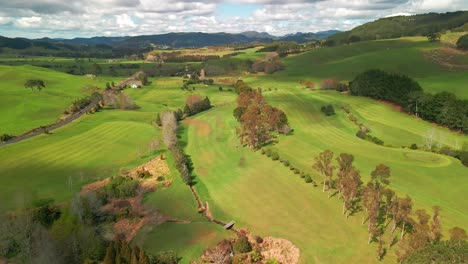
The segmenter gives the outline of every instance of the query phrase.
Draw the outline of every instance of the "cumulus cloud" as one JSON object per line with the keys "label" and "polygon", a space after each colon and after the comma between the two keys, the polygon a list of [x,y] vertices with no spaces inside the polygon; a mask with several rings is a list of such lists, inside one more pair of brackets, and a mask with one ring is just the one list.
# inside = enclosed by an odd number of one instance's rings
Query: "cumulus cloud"
{"label": "cumulus cloud", "polygon": [[[468,2],[464,0],[306,0],[182,0],[99,0],[9,0],[0,2],[0,32],[7,32],[9,36],[62,37],[109,35],[119,36],[126,35],[153,34],[172,32],[191,32],[195,31],[210,32],[229,32],[233,33],[251,30],[262,31],[278,35],[297,32],[312,32],[331,29],[347,30],[365,22],[392,15],[406,15],[429,12],[442,12],[468,9]],[[255,9],[246,16],[243,9],[239,7],[239,15],[226,17],[217,13],[218,7],[223,4],[248,5],[255,4]]]}

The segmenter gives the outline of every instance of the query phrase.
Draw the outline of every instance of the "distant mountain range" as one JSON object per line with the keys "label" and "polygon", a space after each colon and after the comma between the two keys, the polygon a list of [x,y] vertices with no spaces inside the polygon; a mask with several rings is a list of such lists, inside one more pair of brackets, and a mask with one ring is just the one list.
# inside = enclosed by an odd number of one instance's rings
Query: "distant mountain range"
{"label": "distant mountain range", "polygon": [[242,44],[254,42],[290,41],[302,43],[326,38],[341,31],[332,30],[314,33],[299,33],[291,34],[281,37],[274,36],[265,32],[248,31],[236,34],[224,33],[203,33],[199,32],[179,33],[171,33],[152,35],[131,36],[117,37],[97,37],[85,38],[63,39],[40,39],[41,41],[56,42],[68,44],[91,45],[96,45],[103,44],[113,46],[138,47],[143,47],[151,45],[166,46],[175,48],[192,47],[198,47],[218,45],[237,44]]}
{"label": "distant mountain range", "polygon": [[0,36],[0,52],[8,52],[20,55],[39,56],[49,56],[47,55],[78,57],[86,56],[99,57],[115,57],[140,53],[149,51],[156,46],[163,46],[173,48],[185,48],[224,45],[233,45],[246,44],[255,42],[268,43],[275,41],[294,41],[300,43],[304,43],[316,40],[324,39],[338,32],[337,30],[331,30],[314,33],[299,33],[291,34],[280,37],[274,36],[264,32],[250,31],[236,34],[224,33],[203,33],[199,32],[179,33],[172,33],[153,35],[127,36],[117,37],[105,37],[101,36],[88,38],[60,39],[43,38],[37,39],[15,38],[9,38]]}

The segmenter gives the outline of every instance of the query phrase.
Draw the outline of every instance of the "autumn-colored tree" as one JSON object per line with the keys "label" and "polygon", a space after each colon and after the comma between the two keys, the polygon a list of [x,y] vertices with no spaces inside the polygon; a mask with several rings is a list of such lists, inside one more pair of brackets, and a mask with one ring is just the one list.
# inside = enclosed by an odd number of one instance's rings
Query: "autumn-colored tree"
{"label": "autumn-colored tree", "polygon": [[355,205],[358,200],[360,190],[362,183],[360,174],[361,173],[357,170],[353,166],[344,179],[344,184],[343,182],[344,188],[342,194],[344,206],[343,214],[347,212],[346,217],[348,218],[351,214]]}
{"label": "autumn-colored tree", "polygon": [[363,207],[365,208],[367,214],[368,224],[368,228],[369,236],[368,243],[371,243],[374,239],[382,234],[379,224],[380,206],[381,202],[379,194],[376,190],[377,188],[374,182],[370,181],[364,189],[362,199],[363,203]]}
{"label": "autumn-colored tree", "polygon": [[392,207],[392,215],[393,225],[391,231],[392,235],[394,233],[397,227],[397,226],[402,225],[401,238],[402,239],[405,233],[405,228],[408,223],[410,223],[410,216],[412,209],[412,199],[408,196],[404,197],[406,198],[400,198],[396,197],[395,200],[395,206]]}
{"label": "autumn-colored tree", "polygon": [[383,195],[385,199],[385,220],[388,219],[388,218],[392,211],[392,209],[395,205],[395,192],[392,190],[388,188],[387,188],[383,190]]}
{"label": "autumn-colored tree", "polygon": [[411,234],[404,239],[399,243],[399,247],[396,252],[399,260],[401,261],[407,257],[413,251],[423,247],[428,243],[432,241],[431,232],[431,228],[429,224],[429,220],[431,219],[430,215],[424,210],[418,209],[415,213],[417,217],[417,221],[414,221],[412,225],[413,227]]}
{"label": "autumn-colored tree", "polygon": [[329,184],[328,185],[328,190],[332,189],[331,188],[331,182],[333,174],[333,172],[335,168],[332,164],[333,157],[334,153],[330,150],[326,150],[322,152],[315,158],[315,163],[313,164],[313,168],[317,171],[324,177],[323,184],[323,192],[325,192],[325,187],[328,179]]}
{"label": "autumn-colored tree", "polygon": [[431,241],[434,242],[438,242],[441,240],[442,234],[442,228],[440,220],[440,207],[436,206],[433,206],[433,214],[431,228]]}
{"label": "autumn-colored tree", "polygon": [[237,107],[234,111],[233,114],[240,123],[241,125],[237,131],[240,137],[241,144],[245,143],[253,149],[260,147],[266,143],[271,139],[271,133],[275,131],[283,131],[284,126],[287,126],[288,122],[287,118],[284,112],[267,104],[262,94],[260,89],[258,90],[249,90],[241,92],[237,99]]}
{"label": "autumn-colored tree", "polygon": [[338,167],[337,176],[338,177],[337,184],[337,188],[340,195],[342,195],[343,191],[344,191],[345,185],[348,175],[354,167],[353,166],[354,156],[350,154],[345,153],[341,153],[336,159],[338,163]]}
{"label": "autumn-colored tree", "polygon": [[450,234],[450,240],[455,241],[460,241],[467,240],[468,238],[467,233],[463,228],[457,227],[455,227],[449,230]]}

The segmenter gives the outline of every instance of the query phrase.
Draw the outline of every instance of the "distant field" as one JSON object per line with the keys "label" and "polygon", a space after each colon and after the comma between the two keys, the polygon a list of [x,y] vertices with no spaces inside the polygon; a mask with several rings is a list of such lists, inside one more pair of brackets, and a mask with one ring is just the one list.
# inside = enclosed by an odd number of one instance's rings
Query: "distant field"
{"label": "distant field", "polygon": [[[85,87],[88,86],[105,87],[106,79],[101,78],[93,79],[82,76],[74,76],[36,67],[28,66],[13,67],[5,66],[0,66],[0,112],[5,114],[0,115],[0,134],[20,134],[39,126],[53,123],[62,115],[64,110],[71,104],[73,100],[87,95]],[[46,87],[40,93],[36,90],[32,91],[24,87],[24,83],[29,79],[39,79],[44,80]]]}
{"label": "distant field", "polygon": [[[329,48],[321,48],[297,55],[288,57],[284,61],[287,70],[273,74],[272,79],[280,81],[313,80],[320,86],[321,80],[328,78],[337,78],[343,81],[350,81],[358,74],[368,69],[377,68],[388,71],[403,73],[417,80],[426,91],[431,92],[450,91],[462,98],[468,98],[468,70],[462,71],[453,71],[425,57],[424,52],[439,48],[441,44],[429,43],[426,38],[418,37],[363,42]],[[457,55],[464,59],[466,55]]]}

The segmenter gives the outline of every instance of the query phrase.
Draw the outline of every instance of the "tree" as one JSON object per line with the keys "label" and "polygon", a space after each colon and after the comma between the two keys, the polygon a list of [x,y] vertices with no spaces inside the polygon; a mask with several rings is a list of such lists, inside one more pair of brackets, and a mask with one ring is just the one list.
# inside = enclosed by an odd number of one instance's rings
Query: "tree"
{"label": "tree", "polygon": [[455,241],[460,241],[467,240],[468,238],[467,233],[463,228],[457,227],[453,227],[455,228],[450,229],[450,240]]}
{"label": "tree", "polygon": [[326,150],[322,152],[315,158],[315,163],[313,164],[313,168],[317,171],[324,177],[323,186],[323,192],[325,192],[325,186],[328,179],[328,191],[330,191],[332,185],[331,184],[333,173],[333,171],[335,168],[332,164],[333,157],[334,153],[330,150]]}
{"label": "tree", "polygon": [[441,34],[439,33],[434,32],[430,33],[426,35],[427,39],[431,42],[440,42]]}
{"label": "tree", "polygon": [[402,227],[401,235],[401,239],[402,239],[405,233],[405,228],[408,223],[410,223],[410,216],[412,209],[412,202],[411,197],[407,196],[404,198],[395,198],[396,202],[394,207],[392,207],[393,226],[391,230],[392,235],[400,224]]}
{"label": "tree", "polygon": [[467,50],[468,50],[468,34],[464,34],[466,35],[461,36],[458,40],[456,44],[458,49]]}
{"label": "tree", "polygon": [[431,241],[434,242],[438,242],[441,240],[442,234],[442,227],[441,225],[439,213],[440,213],[440,207],[436,206],[433,206],[433,214],[431,228]]}
{"label": "tree", "polygon": [[102,69],[99,64],[94,63],[92,66],[92,70],[91,70],[94,75],[100,75],[102,73]]}
{"label": "tree", "polygon": [[149,84],[148,77],[146,73],[142,72],[140,72],[137,77],[139,81],[140,80],[142,84],[143,85],[145,86]]}
{"label": "tree", "polygon": [[252,247],[246,236],[241,236],[234,242],[233,246],[234,252],[237,254],[247,253],[251,251],[252,251]]}
{"label": "tree", "polygon": [[30,79],[25,82],[24,87],[28,89],[31,89],[32,92],[34,89],[35,88],[39,91],[46,87],[46,86],[43,80],[37,79]]}
{"label": "tree", "polygon": [[436,243],[429,243],[422,247],[409,253],[404,259],[402,263],[406,264],[419,263],[466,263],[467,258],[468,244],[466,241],[444,241]]}

